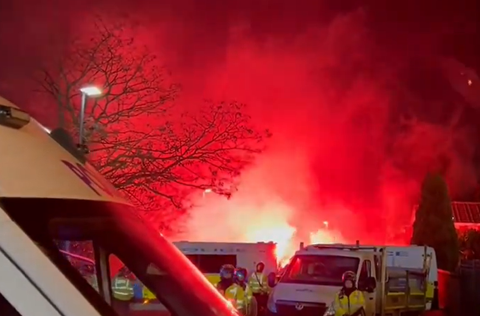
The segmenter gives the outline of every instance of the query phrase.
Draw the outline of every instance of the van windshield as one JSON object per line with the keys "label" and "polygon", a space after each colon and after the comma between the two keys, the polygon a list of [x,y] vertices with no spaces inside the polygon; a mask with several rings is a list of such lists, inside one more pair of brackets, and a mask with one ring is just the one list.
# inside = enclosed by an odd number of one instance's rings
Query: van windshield
{"label": "van windshield", "polygon": [[295,283],[334,286],[342,286],[342,274],[347,271],[357,272],[360,260],[359,258],[344,256],[322,255],[295,255],[292,259],[281,279],[279,283]]}
{"label": "van windshield", "polygon": [[[170,315],[178,316],[217,315],[221,316],[232,315],[232,309],[222,297],[185,256],[152,227],[143,223],[131,206],[110,202],[64,199],[14,198],[0,198],[2,207],[27,235],[43,249],[47,250],[48,257],[91,303],[103,315],[135,315],[145,309],[158,310]],[[110,279],[112,303],[101,295],[105,290],[99,290],[95,271],[104,271],[107,269]],[[119,288],[129,282],[139,284],[144,287],[139,296],[126,291],[126,287]],[[145,294],[152,300],[153,304],[144,304]],[[108,268],[102,267],[99,261],[107,262]],[[116,308],[116,300],[121,308]],[[103,255],[107,259],[102,261]]]}

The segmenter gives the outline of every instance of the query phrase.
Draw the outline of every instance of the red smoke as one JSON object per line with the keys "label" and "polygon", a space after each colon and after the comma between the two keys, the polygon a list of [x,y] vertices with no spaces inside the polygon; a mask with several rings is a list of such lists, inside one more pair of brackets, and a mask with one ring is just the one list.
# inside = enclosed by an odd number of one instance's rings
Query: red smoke
{"label": "red smoke", "polygon": [[445,112],[443,105],[420,98],[411,86],[406,83],[405,73],[411,71],[411,59],[436,60],[435,36],[412,33],[402,38],[388,40],[393,48],[379,42],[378,32],[373,32],[368,12],[363,10],[343,11],[327,11],[325,4],[310,8],[284,4],[283,9],[266,9],[266,2],[231,2],[232,6],[192,1],[183,6],[167,5],[158,11],[140,8],[134,15],[141,20],[143,31],[136,38],[158,53],[172,71],[174,79],[183,85],[183,93],[177,105],[184,108],[202,104],[202,99],[237,100],[248,104],[253,118],[260,128],[270,128],[274,135],[267,150],[250,169],[241,176],[240,190],[229,201],[211,194],[198,194],[198,207],[192,210],[183,239],[235,241],[276,240],[286,249],[291,236],[296,232],[296,241],[322,240],[373,243],[404,243],[409,237],[403,235],[404,227],[410,225],[412,207],[417,202],[420,182],[428,170],[441,168],[447,176],[452,193],[468,190],[475,182],[471,160],[474,151],[469,144],[469,130],[462,127],[457,118],[462,115],[462,109],[453,100],[445,122],[433,122],[422,112],[425,107]]}
{"label": "red smoke", "polygon": [[[270,147],[254,166],[242,176],[240,191],[228,202],[215,197],[200,197],[201,208],[193,210],[188,233],[192,239],[229,240],[279,239],[293,232],[286,224],[296,229],[298,240],[309,241],[310,234],[324,228],[324,221],[329,222],[329,230],[336,230],[337,241],[376,243],[404,243],[410,238],[403,234],[405,227],[410,225],[412,206],[417,202],[420,181],[427,171],[440,167],[443,158],[450,162],[445,171],[453,190],[459,190],[474,185],[475,178],[470,163],[473,150],[459,152],[458,145],[466,144],[469,136],[451,122],[444,126],[421,121],[414,117],[404,118],[400,98],[408,102],[421,102],[403,86],[401,74],[409,57],[383,50],[375,44],[366,26],[365,12],[356,12],[339,16],[326,26],[312,28],[287,41],[279,35],[260,41],[250,38],[254,31],[245,24],[231,25],[225,60],[220,60],[192,80],[204,89],[195,92],[202,96],[242,100],[249,105],[257,124],[269,126],[274,134]],[[332,236],[325,237],[327,242],[333,241]],[[274,227],[283,231],[274,233]]]}

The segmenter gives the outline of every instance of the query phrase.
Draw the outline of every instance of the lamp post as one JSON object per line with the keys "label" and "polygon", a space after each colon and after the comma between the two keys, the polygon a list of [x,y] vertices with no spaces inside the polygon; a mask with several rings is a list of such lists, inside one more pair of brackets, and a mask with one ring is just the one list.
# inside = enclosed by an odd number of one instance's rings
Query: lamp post
{"label": "lamp post", "polygon": [[83,149],[84,143],[84,124],[86,105],[87,101],[87,97],[96,97],[101,96],[102,92],[98,87],[92,86],[87,86],[80,89],[81,95],[81,104],[79,128],[79,147]]}
{"label": "lamp post", "polygon": [[324,221],[323,223],[327,231],[329,228],[329,222],[328,221]]}

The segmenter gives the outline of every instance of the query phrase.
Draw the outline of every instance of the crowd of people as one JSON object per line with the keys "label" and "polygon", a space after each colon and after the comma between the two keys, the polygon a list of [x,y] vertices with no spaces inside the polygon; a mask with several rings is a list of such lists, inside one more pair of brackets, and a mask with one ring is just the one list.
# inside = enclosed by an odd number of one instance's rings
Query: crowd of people
{"label": "crowd of people", "polygon": [[[268,283],[268,278],[264,271],[266,265],[260,261],[256,266],[254,272],[247,276],[247,269],[240,267],[236,267],[230,264],[223,265],[220,270],[220,280],[215,286],[220,293],[243,315],[248,316],[262,316],[266,314],[268,297],[270,293],[271,289]],[[343,285],[335,297],[332,306],[335,316],[359,316],[364,314],[365,308],[365,299],[363,293],[356,288],[356,274],[351,271],[347,271],[342,276],[342,281]],[[134,279],[125,267],[114,279],[113,286],[113,295],[117,302],[130,302],[137,297],[142,300],[149,299],[149,293],[145,293],[146,287],[143,291],[136,294],[135,288],[130,281]],[[153,301],[156,297],[150,293]]]}

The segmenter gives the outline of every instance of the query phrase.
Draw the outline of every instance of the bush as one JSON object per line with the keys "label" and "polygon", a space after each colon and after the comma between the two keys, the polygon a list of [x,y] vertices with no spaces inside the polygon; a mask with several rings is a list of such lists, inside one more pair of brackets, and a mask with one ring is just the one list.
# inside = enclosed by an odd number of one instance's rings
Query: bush
{"label": "bush", "polygon": [[460,251],[462,255],[462,259],[467,260],[480,260],[480,231],[472,229],[470,229],[463,232],[459,235],[459,241]]}

